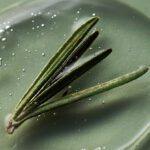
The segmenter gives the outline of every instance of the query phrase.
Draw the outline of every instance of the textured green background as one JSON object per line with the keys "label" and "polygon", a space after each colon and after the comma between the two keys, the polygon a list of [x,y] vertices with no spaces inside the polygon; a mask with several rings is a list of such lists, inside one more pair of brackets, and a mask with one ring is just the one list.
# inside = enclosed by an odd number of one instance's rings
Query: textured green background
{"label": "textured green background", "polygon": [[[83,89],[94,85],[98,83],[106,81],[133,70],[142,65],[150,66],[150,61],[149,57],[150,51],[150,12],[149,8],[150,2],[147,0],[122,0],[118,1],[108,0],[92,0],[91,2],[87,0],[77,1],[55,1],[37,0],[32,2],[28,0],[22,2],[9,0],[0,1],[0,29],[5,27],[8,23],[11,27],[0,35],[0,57],[2,58],[2,66],[0,66],[0,148],[4,150],[60,150],[82,150],[80,149],[93,150],[99,147],[109,150],[115,150],[132,140],[147,124],[150,120],[150,85],[150,72],[141,78],[129,84],[100,95],[95,96],[77,103],[53,111],[27,122],[23,125],[11,136],[7,135],[4,128],[5,122],[5,116],[13,110],[16,104],[42,67],[61,45],[65,40],[74,30],[78,26],[94,14],[100,16],[101,20],[95,27],[101,31],[101,35],[89,51],[84,57],[85,60],[87,55],[93,55],[93,53],[100,49],[109,47],[113,48],[113,53],[105,60],[75,82],[73,84],[70,92]],[[150,150],[150,144],[146,144],[144,150]],[[38,15],[32,17],[33,12]],[[6,41],[1,41],[4,37]],[[46,56],[41,56],[43,52]]]}

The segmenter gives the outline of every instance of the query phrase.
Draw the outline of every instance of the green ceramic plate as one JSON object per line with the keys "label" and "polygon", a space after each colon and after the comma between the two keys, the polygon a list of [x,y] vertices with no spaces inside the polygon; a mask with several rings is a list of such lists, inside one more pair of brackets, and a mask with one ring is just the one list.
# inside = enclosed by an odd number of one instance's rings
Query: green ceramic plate
{"label": "green ceramic plate", "polygon": [[[114,78],[134,70],[143,65],[150,67],[150,61],[149,57],[150,53],[150,21],[147,16],[140,12],[140,4],[144,13],[144,6],[150,5],[150,3],[145,4],[141,2],[133,8],[119,1],[107,0],[85,0],[79,1],[75,0],[69,1],[51,1],[45,0],[27,1],[19,2],[19,0],[11,1],[8,0],[0,2],[1,6],[0,17],[0,75],[0,149],[7,150],[99,150],[116,150],[130,142],[146,127],[150,120],[150,79],[150,73],[148,73],[134,82],[107,92],[82,101],[45,114],[26,122],[11,136],[5,132],[5,120],[12,111],[19,100],[31,83],[41,69],[48,60],[77,27],[90,17],[97,15],[101,18],[96,28],[102,31],[98,39],[81,60],[103,48],[113,48],[113,53],[105,60],[72,84],[70,92],[83,89]],[[150,145],[146,141],[139,150],[150,150]],[[150,12],[146,11],[150,17]]]}

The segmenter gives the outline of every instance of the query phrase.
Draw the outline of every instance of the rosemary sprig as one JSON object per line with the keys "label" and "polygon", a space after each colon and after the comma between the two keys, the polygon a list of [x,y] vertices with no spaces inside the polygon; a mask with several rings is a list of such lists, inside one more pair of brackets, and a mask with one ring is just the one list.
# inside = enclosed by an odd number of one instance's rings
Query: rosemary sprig
{"label": "rosemary sprig", "polygon": [[133,72],[120,77],[110,81],[95,86],[76,93],[71,94],[63,97],[60,97],[53,102],[52,97],[62,90],[63,88],[67,86],[72,82],[94,66],[110,54],[112,50],[111,49],[107,49],[99,52],[94,56],[86,61],[82,64],[68,71],[65,70],[66,66],[70,68],[70,65],[75,63],[88,48],[93,42],[97,37],[100,32],[96,31],[91,34],[84,40],[85,37],[93,26],[96,24],[99,19],[98,17],[94,17],[86,22],[86,23],[79,27],[65,43],[56,53],[49,61],[47,65],[43,69],[34,81],[28,90],[18,104],[15,109],[7,125],[6,129],[9,134],[12,134],[15,129],[19,126],[26,120],[33,117],[50,110],[67,104],[72,103],[79,100],[111,89],[120,86],[129,82],[136,79],[142,75],[147,72],[148,69],[143,67]]}

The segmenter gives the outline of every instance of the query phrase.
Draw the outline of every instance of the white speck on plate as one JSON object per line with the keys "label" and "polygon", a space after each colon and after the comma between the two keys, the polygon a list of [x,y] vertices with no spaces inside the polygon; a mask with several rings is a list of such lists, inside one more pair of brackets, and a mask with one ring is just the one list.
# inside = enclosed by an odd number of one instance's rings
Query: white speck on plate
{"label": "white speck on plate", "polygon": [[101,147],[97,147],[93,150],[102,150],[102,148]]}
{"label": "white speck on plate", "polygon": [[105,104],[105,101],[103,99],[102,104]]}
{"label": "white speck on plate", "polygon": [[25,72],[25,68],[23,68],[22,71]]}
{"label": "white speck on plate", "polygon": [[93,99],[89,98],[89,102],[90,101]]}
{"label": "white speck on plate", "polygon": [[71,89],[72,87],[73,86],[68,86],[68,89]]}
{"label": "white speck on plate", "polygon": [[44,27],[45,25],[46,24],[41,24],[41,27]]}
{"label": "white speck on plate", "polygon": [[96,16],[95,12],[94,14],[93,12],[92,16]]}
{"label": "white speck on plate", "polygon": [[106,147],[104,146],[103,145],[102,150],[106,150]]}
{"label": "white speck on plate", "polygon": [[2,29],[0,29],[0,33],[4,32],[4,30]]}
{"label": "white speck on plate", "polygon": [[43,51],[42,56],[45,56],[45,53]]}
{"label": "white speck on plate", "polygon": [[12,96],[12,93],[9,93],[9,96]]}
{"label": "white speck on plate", "polygon": [[5,41],[6,41],[6,37],[3,37],[1,40],[2,42]]}
{"label": "white speck on plate", "polygon": [[81,11],[77,11],[77,14],[81,13],[79,12]]}
{"label": "white speck on plate", "polygon": [[9,29],[10,27],[10,25],[6,25],[5,28],[5,29]]}
{"label": "white speck on plate", "polygon": [[15,53],[12,53],[12,56],[15,56]]}
{"label": "white speck on plate", "polygon": [[56,112],[53,112],[54,117],[56,114]]}
{"label": "white speck on plate", "polygon": [[0,66],[2,66],[2,58],[0,58]]}

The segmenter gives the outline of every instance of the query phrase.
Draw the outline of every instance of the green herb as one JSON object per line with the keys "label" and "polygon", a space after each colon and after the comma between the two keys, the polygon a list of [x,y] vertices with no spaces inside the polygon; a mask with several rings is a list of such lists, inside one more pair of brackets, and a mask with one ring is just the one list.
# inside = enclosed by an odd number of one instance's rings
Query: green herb
{"label": "green herb", "polygon": [[[116,87],[120,86],[129,82],[136,79],[142,75],[147,72],[148,68],[143,67],[135,71],[112,80],[105,83],[99,84],[93,87],[86,89],[85,90],[61,97],[57,98],[58,99],[53,100],[53,96],[54,96],[63,89],[83,74],[105,58],[113,51],[110,49],[102,50],[81,64],[71,69],[71,65],[75,63],[89,47],[97,37],[99,33],[98,31],[95,31],[85,38],[92,27],[96,24],[99,19],[98,17],[94,17],[89,20],[84,24],[77,29],[72,35],[57,52],[49,61],[34,81],[27,92],[25,94],[16,107],[10,119],[6,128],[7,132],[10,134],[26,120],[33,117],[61,106],[75,102],[82,99],[99,93],[104,92]],[[69,68],[68,70],[65,68]]]}

